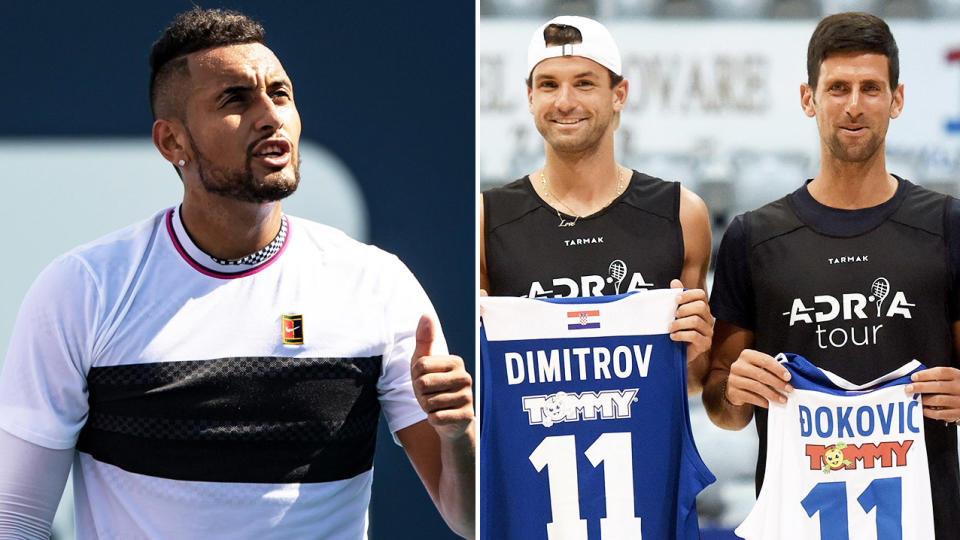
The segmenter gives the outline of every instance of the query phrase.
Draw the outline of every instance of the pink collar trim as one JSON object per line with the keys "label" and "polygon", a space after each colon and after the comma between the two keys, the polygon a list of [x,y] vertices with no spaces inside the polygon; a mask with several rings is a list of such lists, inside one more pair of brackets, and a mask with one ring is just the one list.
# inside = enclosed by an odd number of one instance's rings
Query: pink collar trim
{"label": "pink collar trim", "polygon": [[[192,242],[180,223],[180,227],[174,227],[174,219],[179,220],[178,206],[168,209],[165,218],[165,226],[173,246],[187,264],[197,271],[207,276],[222,279],[235,279],[253,275],[265,269],[274,263],[283,254],[290,242],[291,228],[290,219],[287,220],[287,234],[281,247],[271,258],[251,268],[233,273],[219,271],[198,261],[190,252],[193,252],[198,255],[204,253]],[[210,265],[217,265],[211,259]],[[181,231],[181,235],[177,235],[177,229]]]}

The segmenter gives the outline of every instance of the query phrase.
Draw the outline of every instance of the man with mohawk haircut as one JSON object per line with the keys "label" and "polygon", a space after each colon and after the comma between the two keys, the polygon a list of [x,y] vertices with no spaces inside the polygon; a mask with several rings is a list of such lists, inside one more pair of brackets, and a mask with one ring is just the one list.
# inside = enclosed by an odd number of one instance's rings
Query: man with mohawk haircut
{"label": "man with mohawk haircut", "polygon": [[179,15],[151,50],[150,96],[155,146],[183,180],[183,204],[61,256],[43,271],[23,302],[0,381],[0,531],[27,537],[46,537],[71,464],[73,468],[78,538],[365,538],[377,425],[381,409],[447,524],[461,536],[473,536],[474,432],[470,377],[459,357],[449,355],[431,303],[410,271],[393,255],[355,241],[335,229],[283,214],[279,203],[298,186],[300,122],[290,78],[263,39],[263,27],[239,12],[195,9]]}

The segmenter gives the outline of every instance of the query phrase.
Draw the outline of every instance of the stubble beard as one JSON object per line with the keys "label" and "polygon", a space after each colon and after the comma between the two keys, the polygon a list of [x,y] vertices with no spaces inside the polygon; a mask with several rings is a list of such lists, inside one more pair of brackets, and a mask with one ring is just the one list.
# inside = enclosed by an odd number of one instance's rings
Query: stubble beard
{"label": "stubble beard", "polygon": [[294,193],[299,185],[301,159],[298,151],[293,164],[292,177],[281,170],[275,171],[258,178],[253,173],[249,151],[244,167],[232,169],[217,166],[198,149],[189,131],[187,135],[193,152],[196,157],[198,173],[201,184],[206,192],[244,202],[263,203],[280,201]]}
{"label": "stubble beard", "polygon": [[867,161],[873,157],[877,152],[882,144],[883,140],[872,131],[868,140],[861,145],[853,145],[845,144],[840,141],[839,135],[835,132],[827,141],[827,145],[832,155],[842,161],[852,163],[858,163]]}
{"label": "stubble beard", "polygon": [[555,152],[569,154],[584,154],[598,147],[611,123],[612,118],[605,122],[597,122],[590,128],[577,136],[558,136],[553,133],[551,120],[542,119],[535,122],[537,130]]}

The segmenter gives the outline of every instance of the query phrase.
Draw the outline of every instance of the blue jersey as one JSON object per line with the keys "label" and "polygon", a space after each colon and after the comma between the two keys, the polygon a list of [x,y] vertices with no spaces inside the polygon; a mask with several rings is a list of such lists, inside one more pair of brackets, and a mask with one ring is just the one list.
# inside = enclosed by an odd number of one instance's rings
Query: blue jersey
{"label": "blue jersey", "polygon": [[670,339],[667,329],[675,315],[677,290],[657,290],[618,296],[568,299],[482,298],[481,361],[480,538],[537,540],[698,539],[695,496],[714,479],[696,451],[690,431],[685,382],[685,344]]}

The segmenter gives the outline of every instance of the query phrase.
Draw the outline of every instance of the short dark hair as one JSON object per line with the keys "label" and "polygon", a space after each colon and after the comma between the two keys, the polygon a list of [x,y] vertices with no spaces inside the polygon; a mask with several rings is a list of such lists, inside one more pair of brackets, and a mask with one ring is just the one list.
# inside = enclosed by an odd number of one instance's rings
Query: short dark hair
{"label": "short dark hair", "polygon": [[857,12],[849,12],[831,15],[820,21],[813,33],[808,46],[807,61],[808,84],[815,89],[818,82],[821,63],[831,54],[841,52],[868,52],[882,54],[888,58],[890,88],[897,89],[899,74],[899,56],[897,44],[887,24],[880,18],[870,14]]}
{"label": "short dark hair", "polygon": [[177,108],[170,86],[176,75],[189,75],[185,55],[210,48],[250,43],[263,43],[265,31],[259,23],[236,11],[217,9],[204,10],[195,6],[192,10],[179,14],[152,47],[149,59],[151,69],[150,80],[150,104],[154,119],[174,113]]}
{"label": "short dark hair", "polygon": [[[546,46],[556,46],[582,43],[582,33],[576,27],[564,24],[558,24],[554,23],[549,25],[544,29],[543,33]],[[618,75],[608,68],[607,69],[611,80],[610,87],[613,88],[623,80],[622,75]],[[527,87],[532,89],[532,70],[526,80]]]}

